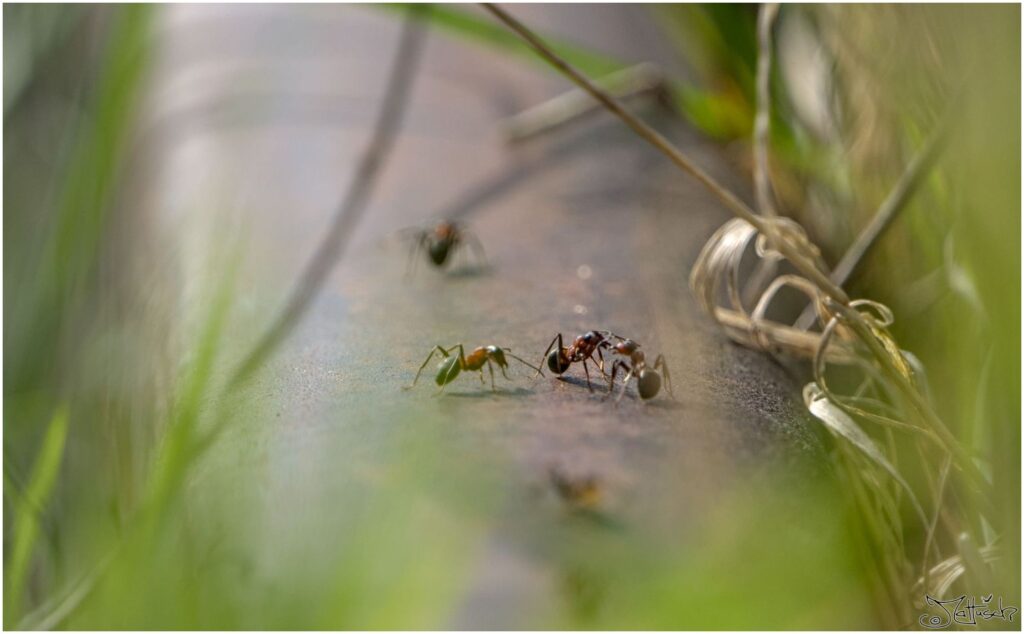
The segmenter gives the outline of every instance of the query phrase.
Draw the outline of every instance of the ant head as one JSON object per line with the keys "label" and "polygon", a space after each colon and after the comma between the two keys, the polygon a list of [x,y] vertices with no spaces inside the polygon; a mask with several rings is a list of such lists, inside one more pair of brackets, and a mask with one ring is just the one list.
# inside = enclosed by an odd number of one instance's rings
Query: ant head
{"label": "ant head", "polygon": [[501,367],[509,367],[503,350],[499,347],[491,345],[486,347],[488,356]]}
{"label": "ant head", "polygon": [[615,349],[622,354],[627,355],[632,357],[635,353],[643,354],[638,351],[639,345],[635,341],[628,339],[622,339],[619,343],[615,345]]}
{"label": "ant head", "polygon": [[652,398],[657,395],[660,390],[661,384],[661,380],[660,375],[655,371],[646,368],[640,371],[638,378],[638,391],[641,398],[645,400]]}
{"label": "ant head", "polygon": [[547,357],[547,365],[552,372],[559,375],[564,373],[570,366],[570,362],[563,350],[555,349],[550,352]]}

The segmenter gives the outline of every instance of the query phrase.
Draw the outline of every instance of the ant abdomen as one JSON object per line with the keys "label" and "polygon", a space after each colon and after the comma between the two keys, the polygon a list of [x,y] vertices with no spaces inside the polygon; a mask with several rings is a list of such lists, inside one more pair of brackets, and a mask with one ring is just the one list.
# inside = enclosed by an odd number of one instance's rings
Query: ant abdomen
{"label": "ant abdomen", "polygon": [[428,254],[434,265],[441,267],[447,259],[450,250],[451,242],[446,239],[433,242],[428,246]]}
{"label": "ant abdomen", "polygon": [[453,355],[444,358],[437,366],[437,373],[435,377],[435,381],[438,386],[442,386],[454,380],[460,373],[462,369],[459,357]]}
{"label": "ant abdomen", "polygon": [[639,374],[638,379],[638,392],[641,398],[645,400],[652,398],[657,395],[660,390],[661,384],[661,378],[659,374],[652,370],[643,369]]}
{"label": "ant abdomen", "polygon": [[547,358],[547,364],[549,368],[553,373],[561,375],[568,369],[571,364],[569,360],[565,356],[562,350],[556,349],[551,351]]}

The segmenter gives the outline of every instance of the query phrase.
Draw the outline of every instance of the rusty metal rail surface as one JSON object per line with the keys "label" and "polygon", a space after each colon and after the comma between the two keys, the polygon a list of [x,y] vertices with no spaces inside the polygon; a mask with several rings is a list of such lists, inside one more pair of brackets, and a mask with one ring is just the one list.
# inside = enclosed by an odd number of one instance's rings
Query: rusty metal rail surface
{"label": "rusty metal rail surface", "polygon": [[[273,498],[278,519],[310,512],[303,492],[357,464],[372,463],[380,437],[411,419],[442,419],[462,449],[496,448],[517,467],[507,474],[511,488],[545,485],[550,467],[601,478],[609,504],[620,519],[685,523],[714,505],[717,495],[767,462],[819,462],[823,448],[799,400],[798,383],[766,355],[733,345],[700,311],[687,286],[687,275],[702,246],[729,215],[701,186],[685,178],[621,124],[603,115],[509,149],[502,141],[500,121],[568,87],[543,69],[431,33],[401,136],[350,250],[257,386],[257,405],[275,408],[274,422],[235,432],[219,450],[265,465],[265,495]],[[366,8],[271,7],[176,7],[170,10],[157,90],[170,110],[187,107],[193,114],[176,119],[180,140],[165,168],[164,198],[156,202],[162,221],[186,227],[184,253],[210,244],[218,227],[243,226],[248,249],[240,287],[246,300],[242,320],[255,332],[271,320],[327,225],[371,124],[389,60],[380,50],[396,40],[399,21]],[[513,363],[511,383],[499,377],[497,394],[471,374],[460,377],[437,399],[430,381],[403,392],[432,346],[499,344],[535,363],[558,331],[569,337],[594,327],[612,330],[642,342],[649,355],[665,354],[679,402],[661,396],[642,404],[633,386],[619,407],[588,389],[576,366],[562,379],[532,377]],[[486,246],[490,266],[482,271],[460,266],[442,274],[423,263],[410,279],[405,276],[407,247],[382,239],[447,208],[461,214]],[[480,588],[502,578],[500,589],[456,617],[455,626],[514,626],[510,607],[531,591],[532,575],[513,575],[519,565],[544,570],[496,523]],[[699,138],[674,116],[650,105],[642,114],[736,192],[750,193],[713,145]],[[246,126],[221,126],[210,109],[171,100],[175,86],[202,86],[210,105],[230,101],[229,89],[267,94]],[[179,218],[180,211],[215,196],[227,201],[220,217]],[[634,35],[619,47],[634,46],[638,58],[658,53]],[[263,28],[268,37],[255,41],[230,36]],[[325,456],[325,445],[342,451]]]}

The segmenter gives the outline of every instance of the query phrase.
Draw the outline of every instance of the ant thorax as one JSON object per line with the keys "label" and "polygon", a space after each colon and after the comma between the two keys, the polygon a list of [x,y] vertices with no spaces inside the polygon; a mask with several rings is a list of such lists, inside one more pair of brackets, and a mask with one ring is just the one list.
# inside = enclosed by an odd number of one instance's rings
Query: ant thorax
{"label": "ant thorax", "polygon": [[606,339],[603,335],[595,331],[591,331],[581,335],[577,336],[574,340],[572,347],[573,352],[572,356],[578,359],[590,356]]}
{"label": "ant thorax", "polygon": [[457,230],[455,224],[451,222],[439,222],[434,229],[434,237],[438,240],[443,241],[452,240],[457,234]]}

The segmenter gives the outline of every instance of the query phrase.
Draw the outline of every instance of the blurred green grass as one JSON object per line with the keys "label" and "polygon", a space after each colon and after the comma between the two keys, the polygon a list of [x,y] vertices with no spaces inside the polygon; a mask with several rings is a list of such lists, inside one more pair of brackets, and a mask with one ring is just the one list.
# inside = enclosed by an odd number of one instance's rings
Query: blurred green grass
{"label": "blurred green grass", "polygon": [[[847,286],[853,296],[874,299],[895,308],[894,337],[923,362],[935,408],[966,446],[988,467],[998,498],[998,512],[982,527],[977,507],[965,511],[977,543],[998,539],[1008,550],[996,569],[994,593],[1020,600],[1020,54],[1019,6],[783,6],[775,32],[778,37],[803,20],[828,64],[832,100],[822,105],[830,111],[836,134],[824,139],[799,117],[788,82],[804,81],[813,68],[807,66],[786,77],[783,39],[777,39],[774,77],[771,161],[782,210],[808,228],[831,262],[835,263],[887,194],[926,137],[945,118],[948,122],[946,149],[924,184],[884,235]],[[663,8],[688,26],[684,41],[695,66],[703,69],[705,88],[742,101],[741,111],[753,112],[754,13],[748,6]],[[905,509],[894,520],[902,542],[886,549],[886,535],[867,524],[863,529],[877,536],[879,566],[900,566],[898,552],[921,552],[924,532]],[[917,490],[930,492],[935,472],[922,473],[917,464],[902,464]],[[914,439],[889,434],[890,454],[915,456]],[[868,508],[862,516],[868,524],[887,512]],[[745,142],[750,131],[737,128],[732,139]],[[786,120],[787,134],[777,135],[778,118]],[[723,75],[740,86],[733,89],[717,78]],[[962,592],[990,592],[961,584]],[[944,543],[944,550],[957,552],[956,544]]]}

